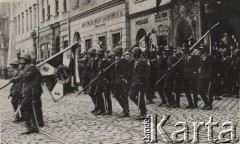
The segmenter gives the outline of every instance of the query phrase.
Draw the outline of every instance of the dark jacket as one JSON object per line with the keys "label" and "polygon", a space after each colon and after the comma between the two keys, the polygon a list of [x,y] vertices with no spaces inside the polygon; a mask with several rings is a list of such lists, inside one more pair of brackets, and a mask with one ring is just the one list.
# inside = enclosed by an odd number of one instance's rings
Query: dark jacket
{"label": "dark jacket", "polygon": [[117,61],[115,65],[115,76],[116,74],[115,84],[119,84],[122,82],[122,78],[123,79],[127,80],[128,76],[129,66],[129,64],[127,60],[123,58],[119,58],[121,59]]}
{"label": "dark jacket", "polygon": [[24,69],[24,72],[22,76],[21,76],[23,80],[22,90],[21,93],[24,94],[30,94],[34,92],[35,93],[42,93],[43,91],[41,86],[42,80],[42,76],[40,72],[35,65],[31,64],[27,65],[26,66]]}

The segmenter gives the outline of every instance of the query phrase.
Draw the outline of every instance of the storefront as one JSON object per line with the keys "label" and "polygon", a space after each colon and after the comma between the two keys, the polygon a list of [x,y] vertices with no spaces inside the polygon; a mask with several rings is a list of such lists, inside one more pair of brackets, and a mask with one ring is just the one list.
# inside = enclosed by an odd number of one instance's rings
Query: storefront
{"label": "storefront", "polygon": [[[132,43],[136,42],[143,38],[146,34],[154,29],[156,30],[156,33],[155,33],[151,35],[152,42],[154,45],[161,46],[161,45],[164,46],[168,44],[169,42],[171,28],[170,26],[171,22],[169,18],[170,12],[169,8],[165,10],[163,10],[157,14],[154,10],[153,13],[136,17],[131,17],[130,21],[131,33],[131,39]],[[145,46],[144,41],[142,41],[139,46],[143,49],[146,45]]]}
{"label": "storefront", "polygon": [[126,18],[126,5],[127,4],[124,3],[120,4],[93,14],[86,16],[72,18],[70,21],[71,38],[72,42],[80,41],[81,45],[81,51],[87,51],[90,47],[101,48],[110,50],[112,49],[116,46],[120,45],[124,48],[128,48],[130,44],[129,39],[129,23]]}

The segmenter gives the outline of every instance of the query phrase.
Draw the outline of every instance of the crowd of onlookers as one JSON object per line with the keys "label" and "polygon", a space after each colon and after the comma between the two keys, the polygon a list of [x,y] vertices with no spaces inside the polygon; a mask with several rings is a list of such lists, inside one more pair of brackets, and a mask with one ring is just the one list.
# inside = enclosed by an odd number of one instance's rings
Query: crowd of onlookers
{"label": "crowd of onlookers", "polygon": [[12,67],[8,66],[9,67],[5,66],[0,66],[0,79],[11,79],[12,77],[13,70]]}

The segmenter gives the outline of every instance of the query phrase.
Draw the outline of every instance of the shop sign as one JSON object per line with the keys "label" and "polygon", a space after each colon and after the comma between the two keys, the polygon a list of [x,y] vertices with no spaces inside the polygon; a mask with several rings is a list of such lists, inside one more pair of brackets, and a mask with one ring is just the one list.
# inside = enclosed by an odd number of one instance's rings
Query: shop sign
{"label": "shop sign", "polygon": [[[96,27],[100,27],[102,25],[100,24],[117,18],[124,16],[123,11],[117,11],[100,17],[98,17],[94,19],[92,19],[88,21],[82,23],[82,28],[88,27],[96,25],[99,25]],[[103,24],[106,25],[106,24],[107,23]]]}
{"label": "shop sign", "polygon": [[154,18],[155,18],[155,22],[160,22],[169,20],[168,19],[168,13],[166,12],[162,12],[164,13],[156,14]]}
{"label": "shop sign", "polygon": [[159,26],[157,33],[158,37],[159,36],[169,35],[169,30],[167,26]]}
{"label": "shop sign", "polygon": [[148,22],[148,18],[144,18],[146,19],[136,20],[136,25],[141,25],[149,23]]}

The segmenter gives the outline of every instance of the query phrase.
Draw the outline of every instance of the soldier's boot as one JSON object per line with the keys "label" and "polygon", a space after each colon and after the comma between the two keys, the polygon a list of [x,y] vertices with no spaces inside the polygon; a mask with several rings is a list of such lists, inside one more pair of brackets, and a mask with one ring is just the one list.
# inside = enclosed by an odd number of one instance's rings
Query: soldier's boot
{"label": "soldier's boot", "polygon": [[215,99],[216,100],[223,100],[219,97],[221,96],[217,96],[216,94]]}
{"label": "soldier's boot", "polygon": [[193,105],[192,98],[190,92],[185,92],[187,100],[189,105],[186,107],[185,106],[186,109],[193,108],[194,108],[194,103]]}
{"label": "soldier's boot", "polygon": [[198,108],[198,94],[193,94],[193,100],[194,104],[193,108]]}
{"label": "soldier's boot", "polygon": [[212,110],[213,99],[213,95],[211,94],[209,94],[209,106],[205,109],[208,110]]}
{"label": "soldier's boot", "polygon": [[160,107],[167,104],[167,103],[166,99],[162,91],[160,90],[158,90],[158,92],[160,96],[162,102],[158,105]]}
{"label": "soldier's boot", "polygon": [[204,103],[204,107],[203,105],[202,110],[206,110],[206,109],[209,105],[208,99],[207,98],[205,94],[200,94],[200,96],[201,96]]}
{"label": "soldier's boot", "polygon": [[20,118],[19,114],[16,114],[15,118],[16,119],[11,122],[16,123],[23,122],[25,120],[22,118]]}
{"label": "soldier's boot", "polygon": [[180,92],[176,92],[176,99],[175,104],[171,107],[176,108],[180,108]]}

